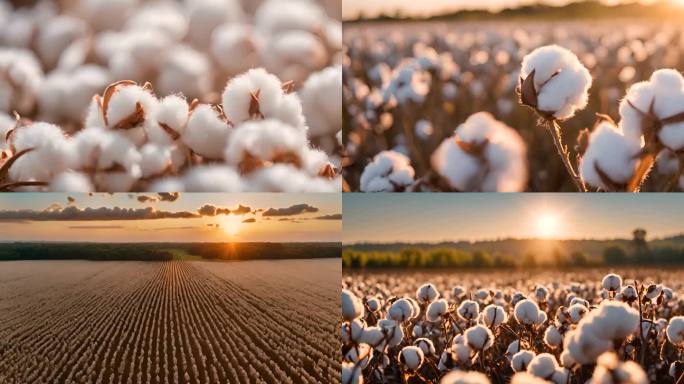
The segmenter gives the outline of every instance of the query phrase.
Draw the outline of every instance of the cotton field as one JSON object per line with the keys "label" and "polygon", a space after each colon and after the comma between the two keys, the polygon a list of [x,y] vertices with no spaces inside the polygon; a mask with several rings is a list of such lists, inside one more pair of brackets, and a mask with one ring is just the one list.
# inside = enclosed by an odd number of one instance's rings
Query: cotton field
{"label": "cotton field", "polygon": [[341,190],[341,135],[342,31],[339,2],[323,0],[272,0],[241,2],[237,0],[140,1],[136,0],[64,0],[40,1],[31,6],[13,8],[8,2],[0,5],[0,191],[23,190],[86,192],[164,191],[215,192],[265,191],[270,192],[325,192]]}
{"label": "cotton field", "polygon": [[674,23],[630,20],[574,21],[524,21],[468,22],[369,23],[345,26],[345,60],[343,69],[344,129],[345,152],[343,161],[344,187],[351,191],[373,192],[484,191],[684,191],[683,125],[684,116],[684,80],[678,70],[684,67],[684,29]]}
{"label": "cotton field", "polygon": [[45,383],[340,383],[340,362],[337,356],[336,318],[339,312],[339,284],[340,266],[337,260],[222,262],[141,262],[33,261],[0,263],[0,382],[7,384]]}
{"label": "cotton field", "polygon": [[641,384],[683,382],[684,302],[680,297],[683,271],[666,271],[651,269],[628,269],[615,273],[593,270],[526,272],[431,272],[367,273],[345,272],[342,285],[341,354],[343,383],[500,383],[536,384],[603,383]]}

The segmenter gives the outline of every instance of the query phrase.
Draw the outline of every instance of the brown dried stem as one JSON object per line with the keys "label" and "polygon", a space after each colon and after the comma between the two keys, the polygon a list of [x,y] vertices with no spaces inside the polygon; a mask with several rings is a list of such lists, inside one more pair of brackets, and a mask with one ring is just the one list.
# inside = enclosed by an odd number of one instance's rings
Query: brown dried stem
{"label": "brown dried stem", "polygon": [[555,119],[545,119],[545,126],[551,135],[557,151],[567,171],[574,183],[577,189],[581,192],[587,192],[586,186],[581,178],[575,170],[570,160],[569,152],[566,146],[562,142],[560,127]]}

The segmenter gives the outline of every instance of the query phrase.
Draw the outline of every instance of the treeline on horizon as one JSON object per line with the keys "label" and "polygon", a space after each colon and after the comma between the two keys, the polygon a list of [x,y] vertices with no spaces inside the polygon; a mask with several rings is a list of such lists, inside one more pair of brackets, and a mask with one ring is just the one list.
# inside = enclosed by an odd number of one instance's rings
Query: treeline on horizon
{"label": "treeline on horizon", "polygon": [[627,265],[667,265],[684,264],[684,247],[663,246],[651,249],[643,246],[627,247],[619,245],[610,245],[605,248],[601,254],[597,255],[590,254],[580,251],[575,251],[567,254],[558,249],[554,249],[549,256],[541,257],[532,253],[528,253],[522,257],[498,253],[494,254],[478,250],[472,252],[451,248],[433,248],[429,249],[415,248],[408,248],[398,251],[361,251],[350,248],[345,248],[342,253],[343,267],[348,269],[401,268],[453,268],[476,269],[556,267],[585,267]]}
{"label": "treeline on horizon", "polygon": [[403,22],[420,21],[451,21],[515,19],[542,19],[546,20],[599,18],[627,18],[636,17],[641,18],[646,17],[672,19],[681,18],[684,14],[684,9],[679,10],[664,1],[648,4],[633,2],[616,5],[610,5],[604,4],[597,0],[585,0],[570,3],[563,6],[554,6],[540,2],[513,8],[507,8],[497,12],[486,10],[462,10],[429,17],[416,17],[403,14],[399,11],[392,14],[382,14],[376,17],[367,17],[361,14],[355,19],[345,21],[345,23],[368,22],[386,22],[399,21]]}
{"label": "treeline on horizon", "polygon": [[339,258],[341,253],[341,243],[157,243],[23,243],[0,243],[0,261],[19,260],[69,260],[73,259],[99,261],[163,261],[177,259],[210,260],[224,261],[253,260],[302,259],[327,258]]}

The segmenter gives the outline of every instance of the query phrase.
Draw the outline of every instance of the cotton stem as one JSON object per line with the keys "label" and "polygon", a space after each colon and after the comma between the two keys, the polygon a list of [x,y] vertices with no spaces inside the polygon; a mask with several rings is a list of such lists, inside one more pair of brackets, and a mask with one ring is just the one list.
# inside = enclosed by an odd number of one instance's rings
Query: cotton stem
{"label": "cotton stem", "polygon": [[562,142],[561,132],[560,127],[555,119],[549,119],[544,122],[547,129],[551,135],[558,153],[567,171],[574,183],[577,189],[581,192],[587,192],[586,186],[575,170],[570,160],[570,156],[567,147]]}

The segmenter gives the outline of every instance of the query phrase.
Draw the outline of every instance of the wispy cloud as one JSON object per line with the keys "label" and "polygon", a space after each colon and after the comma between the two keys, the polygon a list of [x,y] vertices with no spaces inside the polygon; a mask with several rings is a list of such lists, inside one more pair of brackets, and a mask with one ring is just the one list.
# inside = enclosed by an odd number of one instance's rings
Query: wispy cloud
{"label": "wispy cloud", "polygon": [[311,206],[307,204],[299,204],[284,208],[270,208],[261,214],[266,217],[271,216],[292,216],[301,214],[305,213],[309,213],[318,212],[319,210],[318,208]]}

